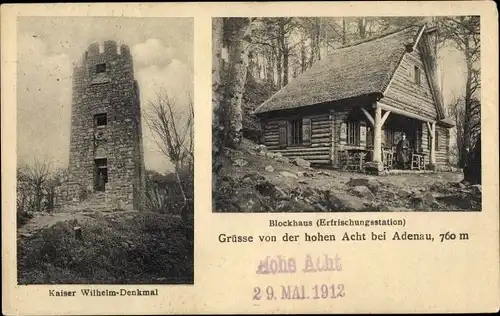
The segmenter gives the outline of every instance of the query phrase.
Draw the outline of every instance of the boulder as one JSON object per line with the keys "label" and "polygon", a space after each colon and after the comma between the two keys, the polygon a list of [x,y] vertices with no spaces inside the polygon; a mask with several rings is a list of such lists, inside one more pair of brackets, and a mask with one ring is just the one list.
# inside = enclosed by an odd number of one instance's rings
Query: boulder
{"label": "boulder", "polygon": [[265,167],[265,171],[273,173],[271,172],[274,172],[275,168],[270,165],[269,165]]}
{"label": "boulder", "polygon": [[370,161],[365,163],[365,172],[369,174],[379,175],[380,174],[384,171],[383,163],[381,162],[374,161]]}
{"label": "boulder", "polygon": [[242,167],[248,164],[248,161],[247,161],[243,159],[239,158],[240,159],[237,159],[233,161],[233,165],[240,167]]}
{"label": "boulder", "polygon": [[283,157],[282,153],[278,152],[277,152],[275,153],[274,154],[274,159],[278,160],[282,158],[283,158]]}
{"label": "boulder", "polygon": [[290,159],[287,157],[280,157],[282,158],[278,158],[275,160],[285,163],[290,163]]}
{"label": "boulder", "polygon": [[466,185],[464,183],[460,182],[456,184],[456,188],[457,187],[461,189],[467,188],[466,187]]}
{"label": "boulder", "polygon": [[451,208],[449,207],[460,209],[472,209],[473,205],[469,196],[465,194],[452,194],[454,195],[449,195],[436,197],[436,200],[440,203],[445,204],[449,210]]}
{"label": "boulder", "polygon": [[371,190],[366,186],[362,185],[358,185],[353,188],[352,191],[356,196],[369,200],[374,200],[375,198],[375,197]]}
{"label": "boulder", "polygon": [[280,174],[281,175],[285,177],[296,178],[298,178],[297,175],[287,171],[281,171]]}
{"label": "boulder", "polygon": [[285,201],[278,203],[278,205],[276,211],[297,212],[312,212],[316,211],[316,208],[309,204],[299,200],[288,200],[290,201]]}
{"label": "boulder", "polygon": [[411,196],[411,201],[414,206],[418,208],[427,208],[435,206],[436,200],[435,200],[433,195],[429,192],[417,192]]}
{"label": "boulder", "polygon": [[362,211],[366,209],[364,202],[360,197],[354,196],[342,193],[338,193],[334,194],[331,193],[327,194],[328,203],[330,206],[330,211]]}
{"label": "boulder", "polygon": [[302,196],[306,197],[310,197],[316,194],[315,190],[310,187],[306,187],[304,191],[302,192]]}
{"label": "boulder", "polygon": [[470,185],[471,193],[475,198],[481,198],[482,194],[482,188],[480,184],[476,184],[471,186]]}
{"label": "boulder", "polygon": [[319,203],[314,203],[313,206],[314,207],[316,211],[324,212],[328,212],[328,208],[327,208]]}
{"label": "boulder", "polygon": [[398,196],[403,198],[407,198],[411,196],[412,194],[413,193],[409,190],[405,189],[399,189],[397,193]]}
{"label": "boulder", "polygon": [[378,196],[383,197],[385,200],[390,201],[394,200],[398,197],[397,196],[396,192],[389,190],[379,190],[377,194]]}
{"label": "boulder", "polygon": [[241,192],[237,196],[233,197],[233,202],[237,209],[237,211],[250,212],[261,212],[266,210],[259,199],[256,197],[254,192],[248,191],[250,192]]}
{"label": "boulder", "polygon": [[351,178],[347,184],[347,185],[352,186],[364,186],[370,189],[370,190],[373,194],[377,194],[380,185],[378,181],[376,179],[372,178]]}
{"label": "boulder", "polygon": [[297,173],[296,171],[296,175],[299,177],[314,177],[314,174],[309,172],[302,171],[298,171]]}
{"label": "boulder", "polygon": [[408,212],[412,210],[404,207],[401,207],[387,206],[387,211],[390,212]]}
{"label": "boulder", "polygon": [[429,188],[431,191],[443,193],[447,193],[450,191],[450,187],[449,183],[441,181],[431,184]]}
{"label": "boulder", "polygon": [[[244,183],[256,182],[265,180],[265,177],[260,174],[256,172],[252,172],[245,174],[241,179],[241,181]],[[232,181],[232,178],[231,179]]]}
{"label": "boulder", "polygon": [[301,158],[296,158],[295,157],[294,162],[296,165],[301,167],[304,168],[310,167],[310,163],[307,161]]}
{"label": "boulder", "polygon": [[373,205],[375,211],[381,212],[385,212],[389,211],[389,210],[388,206],[385,205],[381,203],[378,203]]}
{"label": "boulder", "polygon": [[270,151],[267,151],[266,153],[266,157],[271,158],[272,158],[272,159],[276,157],[276,154]]}
{"label": "boulder", "polygon": [[276,195],[276,190],[275,185],[270,182],[266,180],[264,181],[262,181],[256,184],[255,187],[260,194],[264,196],[272,196]]}
{"label": "boulder", "polygon": [[256,144],[255,150],[258,151],[266,151],[267,149],[267,147],[265,145],[261,144],[257,145]]}

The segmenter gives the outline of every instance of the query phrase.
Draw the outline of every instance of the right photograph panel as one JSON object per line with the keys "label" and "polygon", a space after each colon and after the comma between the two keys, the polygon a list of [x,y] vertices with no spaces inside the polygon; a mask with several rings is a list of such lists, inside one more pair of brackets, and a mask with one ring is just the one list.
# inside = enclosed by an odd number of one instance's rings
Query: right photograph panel
{"label": "right photograph panel", "polygon": [[212,175],[213,212],[354,212],[481,211],[481,117],[480,16],[380,17],[222,17],[212,19],[213,140]]}

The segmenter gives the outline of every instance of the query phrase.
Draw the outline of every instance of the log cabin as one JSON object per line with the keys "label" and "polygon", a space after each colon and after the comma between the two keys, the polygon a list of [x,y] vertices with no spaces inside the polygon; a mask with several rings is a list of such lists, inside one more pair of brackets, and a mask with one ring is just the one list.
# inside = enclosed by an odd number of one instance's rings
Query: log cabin
{"label": "log cabin", "polygon": [[452,121],[446,118],[440,89],[437,83],[437,65],[435,43],[436,28],[416,25],[348,46],[337,49],[305,71],[253,111],[259,119],[263,130],[263,142],[269,150],[280,152],[286,157],[293,158],[300,157],[314,164],[328,165],[337,168],[359,169],[377,174],[398,167],[396,157],[396,146],[404,133],[410,145],[407,165],[398,166],[412,170],[433,169],[448,164],[450,129],[453,125]]}

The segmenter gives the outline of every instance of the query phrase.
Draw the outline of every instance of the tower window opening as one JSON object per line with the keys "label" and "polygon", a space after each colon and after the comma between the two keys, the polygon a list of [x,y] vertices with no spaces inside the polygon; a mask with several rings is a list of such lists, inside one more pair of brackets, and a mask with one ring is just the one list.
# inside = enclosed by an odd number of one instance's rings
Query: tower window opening
{"label": "tower window opening", "polygon": [[107,72],[106,71],[106,65],[105,63],[101,63],[96,65],[96,74],[103,73]]}
{"label": "tower window opening", "polygon": [[105,191],[105,186],[108,181],[108,175],[107,160],[106,158],[103,158],[99,159],[95,159],[95,173],[94,184],[95,190],[100,191]]}
{"label": "tower window opening", "polygon": [[95,127],[104,126],[108,125],[107,124],[107,114],[105,113],[100,113],[102,114],[98,114],[94,115],[94,123]]}

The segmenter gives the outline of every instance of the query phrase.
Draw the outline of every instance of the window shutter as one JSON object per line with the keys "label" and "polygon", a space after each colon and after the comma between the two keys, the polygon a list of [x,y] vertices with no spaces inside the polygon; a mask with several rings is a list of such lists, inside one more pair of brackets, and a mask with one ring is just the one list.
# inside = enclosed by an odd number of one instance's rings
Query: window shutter
{"label": "window shutter", "polygon": [[408,70],[407,68],[408,74],[408,76],[413,82],[414,74],[413,75],[414,68],[412,64],[408,64]]}
{"label": "window shutter", "polygon": [[286,121],[286,127],[287,131],[286,136],[287,134],[286,139],[287,139],[286,142],[287,146],[288,146],[292,145],[293,141],[292,128],[292,122],[290,121]]}
{"label": "window shutter", "polygon": [[303,118],[302,121],[302,143],[305,145],[310,145],[311,143],[311,119],[309,118]]}
{"label": "window shutter", "polygon": [[347,141],[347,124],[346,122],[342,122],[340,126],[340,142],[341,144],[345,144]]}
{"label": "window shutter", "polygon": [[[366,145],[368,147],[373,147],[373,130],[372,128],[368,126],[367,129],[367,133],[366,131],[367,136]],[[383,138],[384,140],[384,137]]]}
{"label": "window shutter", "polygon": [[365,147],[367,142],[366,124],[364,121],[361,121],[359,125],[360,140],[359,144],[361,145],[359,146]]}
{"label": "window shutter", "polygon": [[285,121],[279,121],[278,125],[279,127],[279,147],[282,148],[286,148],[287,144],[287,122]]}

